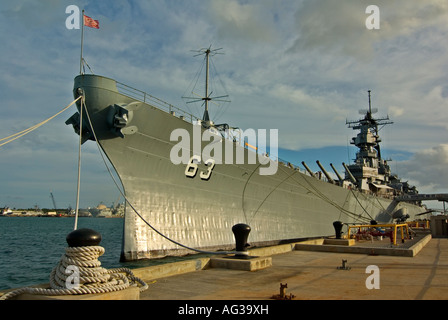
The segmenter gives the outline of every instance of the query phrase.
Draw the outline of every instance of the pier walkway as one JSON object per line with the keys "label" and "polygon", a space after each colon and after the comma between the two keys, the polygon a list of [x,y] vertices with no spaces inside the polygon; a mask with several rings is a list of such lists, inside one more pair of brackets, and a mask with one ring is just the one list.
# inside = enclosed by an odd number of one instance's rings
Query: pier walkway
{"label": "pier walkway", "polygon": [[[149,283],[149,289],[140,294],[140,300],[267,300],[280,292],[280,283],[287,284],[286,295],[292,294],[295,300],[435,300],[448,300],[448,239],[431,239],[414,257],[379,255],[373,255],[362,253],[349,253],[294,250],[272,255],[272,267],[254,271],[244,271],[219,268],[204,268],[204,260],[196,262],[199,270],[157,279],[143,279]],[[346,265],[350,270],[338,269],[342,264],[342,260],[347,260]],[[367,289],[366,282],[371,285],[378,284],[380,289]],[[377,272],[366,270],[369,266],[378,266]],[[375,282],[374,275],[378,275]]]}
{"label": "pier walkway", "polygon": [[[23,294],[15,298],[19,300],[147,300],[195,301],[213,300],[217,301],[244,300],[256,300],[273,301],[272,297],[280,294],[280,285],[287,285],[284,293],[294,300],[448,300],[448,238],[433,238],[426,232],[397,246],[391,245],[390,240],[374,241],[357,241],[355,245],[334,245],[331,239],[327,243],[322,239],[306,243],[285,244],[272,247],[251,249],[250,254],[260,257],[249,261],[256,261],[254,271],[245,271],[240,268],[241,264],[246,265],[245,261],[233,259],[225,259],[200,255],[187,257],[181,261],[132,269],[135,276],[143,280],[149,285],[148,289],[140,293],[136,286],[120,291],[104,294],[49,296]],[[47,288],[49,284],[44,284],[38,287]],[[232,269],[236,264],[238,268]]]}

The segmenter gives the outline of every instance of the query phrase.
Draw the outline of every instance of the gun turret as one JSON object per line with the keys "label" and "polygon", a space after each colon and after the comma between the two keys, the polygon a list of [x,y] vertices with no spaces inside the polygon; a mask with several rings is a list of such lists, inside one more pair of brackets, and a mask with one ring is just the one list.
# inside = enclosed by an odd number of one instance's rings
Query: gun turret
{"label": "gun turret", "polygon": [[342,163],[342,165],[343,165],[345,169],[347,174],[352,182],[357,185],[357,181],[356,180],[350,171],[345,163]]}
{"label": "gun turret", "polygon": [[331,162],[330,165],[335,173],[339,180],[340,185],[342,185],[342,183],[344,179],[342,179],[342,178],[338,172],[335,168]]}
{"label": "gun turret", "polygon": [[320,161],[317,160],[316,162],[322,171],[325,175],[329,182],[333,184],[335,183],[334,181],[325,169],[321,164]]}
{"label": "gun turret", "polygon": [[302,163],[302,164],[308,172],[312,177],[316,178],[315,175],[306,164],[303,160]]}

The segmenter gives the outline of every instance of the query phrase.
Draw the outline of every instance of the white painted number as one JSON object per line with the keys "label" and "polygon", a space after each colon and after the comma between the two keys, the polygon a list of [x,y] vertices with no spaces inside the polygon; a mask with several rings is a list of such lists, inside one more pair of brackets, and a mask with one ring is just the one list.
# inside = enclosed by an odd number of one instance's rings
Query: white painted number
{"label": "white painted number", "polygon": [[[190,159],[185,170],[185,175],[188,177],[194,178],[196,176],[198,169],[198,165],[201,161],[201,157],[197,155],[193,155]],[[204,162],[207,167],[207,171],[202,171],[200,174],[200,178],[203,180],[209,180],[213,170],[215,166],[215,160],[211,159],[208,160]]]}
{"label": "white painted number", "polygon": [[204,180],[208,180],[210,177],[213,169],[215,165],[215,160],[211,159],[210,159],[205,162],[206,166],[207,164],[208,170],[205,172],[201,172],[200,177]]}
{"label": "white painted number", "polygon": [[197,155],[193,155],[188,163],[185,171],[185,175],[188,177],[195,177],[196,174],[198,169],[198,165],[196,164],[200,163],[201,159],[201,157]]}

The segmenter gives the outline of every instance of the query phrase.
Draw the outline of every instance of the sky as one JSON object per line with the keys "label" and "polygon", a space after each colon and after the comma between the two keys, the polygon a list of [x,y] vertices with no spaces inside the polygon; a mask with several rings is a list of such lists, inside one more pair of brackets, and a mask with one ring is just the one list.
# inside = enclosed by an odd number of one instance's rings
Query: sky
{"label": "sky", "polygon": [[[357,120],[362,117],[358,111],[368,107],[367,91],[372,90],[372,106],[378,109],[377,117],[388,116],[395,122],[381,130],[383,157],[392,159],[391,168],[405,181],[417,186],[421,193],[448,193],[448,81],[448,2],[444,0],[340,0],[167,0],[111,0],[105,1],[7,0],[0,3],[0,40],[2,44],[0,59],[0,92],[1,98],[0,139],[30,127],[54,115],[73,101],[73,79],[79,72],[81,30],[66,28],[67,6],[74,5],[99,22],[100,29],[84,28],[84,58],[94,73],[112,78],[149,93],[183,109],[190,108],[182,98],[203,61],[193,51],[208,47],[224,49],[212,59],[232,102],[222,111],[211,107],[210,116],[217,123],[225,122],[241,128],[279,129],[280,156],[298,165],[304,160],[314,170],[318,170],[315,160],[319,160],[330,172],[330,162],[343,172],[341,162],[352,162],[356,152],[349,142],[357,133],[346,126],[346,120]],[[65,122],[76,111],[74,106],[37,130],[0,148],[0,207],[32,208],[36,205],[42,208],[53,208],[49,192],[54,195],[58,208],[74,207],[76,202],[78,154],[78,137]],[[106,170],[95,143],[91,142],[82,146],[80,207],[89,207],[122,201]],[[379,30],[366,27],[372,13],[365,10],[372,3],[379,9]],[[431,207],[440,207],[441,203],[427,203]]]}

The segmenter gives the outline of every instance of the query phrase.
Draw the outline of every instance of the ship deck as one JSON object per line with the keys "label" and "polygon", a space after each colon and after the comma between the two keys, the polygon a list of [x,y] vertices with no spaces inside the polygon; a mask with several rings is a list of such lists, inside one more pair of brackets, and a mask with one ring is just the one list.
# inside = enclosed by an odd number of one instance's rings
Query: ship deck
{"label": "ship deck", "polygon": [[[272,267],[250,272],[220,268],[205,268],[192,272],[159,278],[150,282],[149,289],[140,294],[140,300],[268,300],[280,292],[280,283],[287,284],[286,295],[294,295],[293,300],[448,300],[448,239],[439,239],[433,238],[428,241],[413,258],[400,255],[380,255],[364,253],[355,253],[306,250],[296,250],[272,255]],[[376,265],[379,271],[379,289],[367,289],[366,282],[373,273],[366,273],[366,267]],[[397,250],[390,247],[390,240],[375,241],[374,246]],[[372,247],[370,240],[362,243],[357,243],[355,247]],[[347,270],[337,268],[342,266],[342,260],[346,260]]]}

